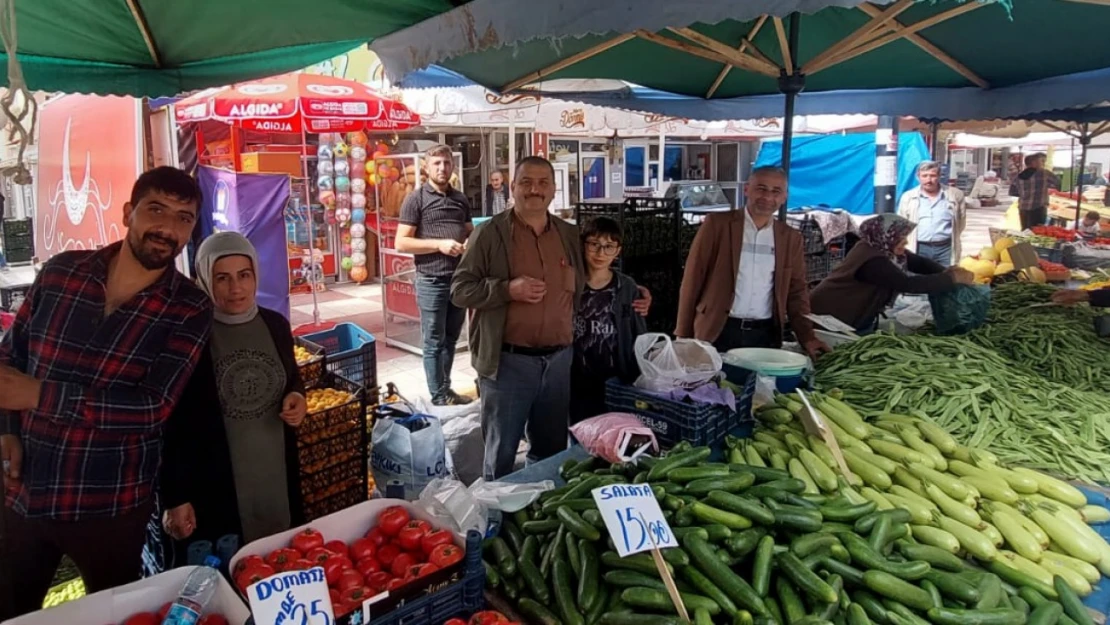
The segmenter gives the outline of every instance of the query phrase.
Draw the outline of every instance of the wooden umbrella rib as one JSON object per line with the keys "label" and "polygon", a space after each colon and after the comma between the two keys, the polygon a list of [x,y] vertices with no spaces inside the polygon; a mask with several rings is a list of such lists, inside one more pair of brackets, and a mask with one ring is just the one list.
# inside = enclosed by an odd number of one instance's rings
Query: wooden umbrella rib
{"label": "wooden umbrella rib", "polygon": [[777,76],[779,68],[771,62],[744,55],[731,47],[703,34],[688,28],[668,28],[668,30],[720,55],[730,60],[732,65],[769,76]]}
{"label": "wooden umbrella rib", "polygon": [[643,29],[635,31],[636,36],[647,41],[682,52],[703,58],[715,62],[727,64],[732,64],[731,60],[715,52],[690,43],[663,36]]}
{"label": "wooden umbrella rib", "polygon": [[[768,15],[761,15],[758,19],[748,34],[742,41],[737,48],[738,52],[743,53],[748,45],[752,42],[768,18]],[[723,82],[733,67],[726,63],[707,92],[705,97],[708,99],[712,97]]]}
{"label": "wooden umbrella rib", "polygon": [[[821,67],[823,63],[848,49],[865,41],[877,30],[889,25],[891,21],[914,4],[914,0],[899,0],[898,2],[881,11],[869,3],[858,7],[873,18],[850,34],[823,51],[805,63],[801,71],[805,74],[812,74],[815,68]],[[876,9],[868,12],[864,7]]]}
{"label": "wooden umbrella rib", "polygon": [[126,0],[130,12],[144,40],[146,46],[153,62],[156,68],[162,68],[162,59],[144,12],[139,4],[139,0]]}
{"label": "wooden umbrella rib", "polygon": [[500,88],[500,92],[509,92],[531,83],[538,81],[546,77],[599,54],[633,39],[637,35],[631,34],[622,34],[592,47],[557,61],[550,65],[505,84]]}
{"label": "wooden umbrella rib", "polygon": [[783,60],[783,67],[787,75],[794,75],[794,61],[791,56],[790,49],[783,23],[781,17],[774,17],[773,22],[781,51]]}

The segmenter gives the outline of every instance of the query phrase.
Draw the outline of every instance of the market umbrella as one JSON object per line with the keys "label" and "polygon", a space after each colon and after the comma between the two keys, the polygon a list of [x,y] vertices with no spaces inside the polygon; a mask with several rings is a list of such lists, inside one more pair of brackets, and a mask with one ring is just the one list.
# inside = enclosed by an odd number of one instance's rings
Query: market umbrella
{"label": "market umbrella", "polygon": [[[690,98],[743,100],[785,93],[786,121],[793,119],[795,96],[801,93],[929,88],[935,100],[1065,75],[1110,68],[1110,47],[1091,44],[1104,40],[1110,5],[1059,0],[1015,0],[1008,2],[884,0],[863,4],[849,0],[756,0],[740,3],[723,0],[699,0],[683,3],[661,0],[616,0],[606,3],[577,0],[526,6],[509,0],[475,0],[469,4],[375,41],[371,46],[384,62],[388,78],[394,79],[435,62],[495,90],[510,91],[564,78],[617,78],[669,93],[676,98],[666,104],[685,106]],[[1110,81],[1102,81],[1080,95],[1093,101],[1110,98]],[[789,164],[789,151],[784,151],[784,166]]]}
{"label": "market umbrella", "polygon": [[[307,133],[343,133],[357,131],[393,131],[404,130],[421,125],[420,117],[400,102],[384,97],[364,84],[349,80],[313,74],[296,73],[205,91],[179,101],[173,106],[178,123],[185,123],[215,120],[249,130],[300,135],[304,145]],[[320,325],[314,270],[309,272],[312,288],[314,326]],[[311,212],[308,220],[310,247],[315,239]],[[309,179],[306,156],[302,161],[303,178]],[[312,206],[306,185],[306,206]]]}

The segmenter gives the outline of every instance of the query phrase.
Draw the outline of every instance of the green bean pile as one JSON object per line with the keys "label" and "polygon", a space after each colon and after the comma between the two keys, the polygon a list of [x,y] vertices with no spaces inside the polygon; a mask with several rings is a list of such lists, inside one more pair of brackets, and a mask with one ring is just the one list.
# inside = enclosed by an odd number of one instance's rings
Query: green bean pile
{"label": "green bean pile", "polygon": [[817,361],[817,383],[823,389],[840,388],[848,401],[871,416],[886,412],[910,414],[931,420],[969,447],[988,449],[1005,462],[1090,481],[1110,482],[1110,407],[1104,394],[1078,390],[1068,385],[1051,382],[1015,367],[1014,362],[994,351],[975,344],[964,337],[942,337],[923,335],[899,336],[876,334],[837,348]]}
{"label": "green bean pile", "polygon": [[968,338],[1009,358],[1019,367],[1061,384],[1088,391],[1110,392],[1110,343],[1098,337],[1094,329],[1093,320],[1099,313],[1087,306],[1054,306],[1030,308],[1032,304],[1047,302],[1055,288],[1049,285],[1022,283],[1009,283],[993,290],[991,315],[987,325],[969,334]]}

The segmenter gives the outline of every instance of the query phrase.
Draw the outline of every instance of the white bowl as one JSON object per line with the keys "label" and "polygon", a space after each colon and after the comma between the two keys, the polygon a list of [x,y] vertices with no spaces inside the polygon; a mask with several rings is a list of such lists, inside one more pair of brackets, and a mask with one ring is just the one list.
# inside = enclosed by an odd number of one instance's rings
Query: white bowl
{"label": "white bowl", "polygon": [[740,348],[727,351],[721,359],[728,364],[755,371],[760,374],[774,376],[792,376],[801,374],[808,366],[809,362],[807,357],[787,350],[763,348]]}

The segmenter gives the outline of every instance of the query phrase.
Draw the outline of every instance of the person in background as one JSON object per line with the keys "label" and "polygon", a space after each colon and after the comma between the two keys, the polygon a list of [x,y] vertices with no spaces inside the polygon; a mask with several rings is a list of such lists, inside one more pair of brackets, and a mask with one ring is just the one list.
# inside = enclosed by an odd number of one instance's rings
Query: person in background
{"label": "person in background", "polygon": [[575,318],[574,335],[574,356],[571,375],[571,424],[605,412],[605,383],[614,376],[631,384],[640,373],[633,348],[636,337],[646,332],[645,320],[632,308],[639,295],[636,281],[610,267],[621,252],[623,232],[619,223],[607,217],[598,217],[588,222],[581,230],[586,266],[586,282]]}
{"label": "person in background", "polygon": [[923,161],[916,167],[919,186],[905,192],[899,202],[897,213],[910,222],[917,224],[915,231],[909,233],[908,245],[919,255],[945,267],[952,265],[953,257],[960,258],[962,253],[960,242],[966,222],[966,205],[964,193],[957,188],[940,184],[940,164],[934,161]]}
{"label": "person in background", "polygon": [[211,325],[211,306],[206,294],[172,266],[196,225],[201,192],[194,179],[181,170],[161,166],[139,176],[123,209],[124,240],[95,251],[66,251],[47,260],[0,345],[0,450],[3,461],[6,504],[3,508],[2,562],[0,566],[0,621],[40,609],[62,555],[68,555],[80,570],[87,592],[93,593],[135,581],[140,574],[140,559],[152,510],[165,426],[199,358]]}
{"label": "person in background", "polygon": [[198,282],[214,303],[212,333],[182,398],[170,418],[166,432],[160,480],[160,501],[165,511],[161,520],[167,534],[179,541],[174,549],[178,565],[185,563],[186,539],[217,541],[225,535],[239,536],[242,544],[303,524],[295,429],[305,418],[307,407],[304,388],[293,353],[294,343],[289,322],[278,312],[256,306],[259,261],[253,245],[238,232],[220,232],[207,237],[197,249],[196,273]]}
{"label": "person in background", "polygon": [[743,347],[779,348],[782,344],[783,328],[788,320],[800,344],[814,358],[829,348],[815,336],[812,322],[805,317],[811,312],[806,281],[802,234],[774,217],[786,201],[787,175],[780,167],[762,167],[754,170],[745,186],[746,207],[742,210],[707,214],[692,243],[680,289],[676,337],[694,338],[711,343],[721,352]]}
{"label": "person in background", "polygon": [[1091,210],[1086,213],[1080,223],[1078,229],[1081,234],[1096,236],[1101,235],[1100,212]]}
{"label": "person in background", "polygon": [[830,315],[864,333],[874,331],[880,313],[901,293],[923,294],[944,292],[962,284],[973,284],[974,274],[959,267],[946,268],[928,257],[908,251],[908,240],[916,225],[912,222],[895,214],[882,214],[864,221],[860,227],[860,239],[837,268],[814,289],[810,296],[812,310],[815,314]]}
{"label": "person in background", "polygon": [[1046,168],[1047,157],[1043,152],[1026,156],[1024,162],[1026,167],[1016,178],[1010,188],[1010,195],[1018,197],[1019,218],[1022,230],[1028,230],[1034,226],[1044,225],[1047,219],[1047,209],[1049,202],[1049,190],[1058,190],[1060,186],[1058,177]]}
{"label": "person in background", "polygon": [[490,182],[485,189],[485,205],[490,211],[489,215],[496,215],[504,212],[509,205],[510,201],[510,195],[509,186],[505,184],[504,175],[500,170],[496,170],[490,174]]}
{"label": "person in background", "polygon": [[[542,156],[522,158],[513,177],[514,206],[476,229],[452,281],[451,292],[454,305],[474,310],[469,342],[473,366],[480,377],[482,430],[485,442],[484,476],[491,481],[512,472],[522,435],[527,431],[531,458],[539,461],[567,448],[575,315],[586,280],[582,247],[578,228],[552,215],[548,209],[556,193],[554,166]],[[651,296],[641,287],[642,298],[633,306],[639,314],[646,315]]]}
{"label": "person in background", "polygon": [[431,400],[435,406],[468,405],[472,400],[457,393],[451,387],[451,378],[456,348],[465,318],[465,311],[451,302],[450,292],[452,276],[466,247],[467,238],[473,229],[468,198],[449,184],[455,165],[450,146],[440,144],[428,149],[424,157],[424,166],[427,182],[406,197],[402,205],[395,243],[397,251],[413,254],[416,273],[415,288],[418,307],[420,311],[423,342],[423,363]]}

